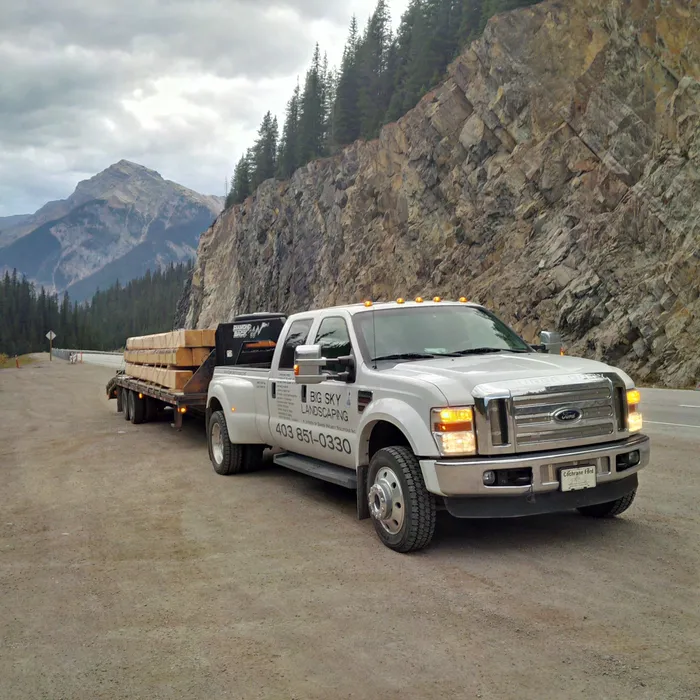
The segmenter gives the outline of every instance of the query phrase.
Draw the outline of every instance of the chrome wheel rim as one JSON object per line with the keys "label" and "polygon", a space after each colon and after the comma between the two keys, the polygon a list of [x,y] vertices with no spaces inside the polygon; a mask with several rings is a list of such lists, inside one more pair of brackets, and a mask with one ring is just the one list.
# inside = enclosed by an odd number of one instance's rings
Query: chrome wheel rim
{"label": "chrome wheel rim", "polygon": [[211,442],[212,452],[214,459],[217,464],[221,464],[223,460],[224,449],[223,442],[223,436],[221,427],[217,421],[212,424],[211,435]]}
{"label": "chrome wheel rim", "polygon": [[371,515],[382,527],[389,534],[394,535],[400,532],[405,519],[405,504],[400,482],[394,471],[387,467],[383,467],[378,470],[373,483],[369,490],[368,497],[369,506]]}

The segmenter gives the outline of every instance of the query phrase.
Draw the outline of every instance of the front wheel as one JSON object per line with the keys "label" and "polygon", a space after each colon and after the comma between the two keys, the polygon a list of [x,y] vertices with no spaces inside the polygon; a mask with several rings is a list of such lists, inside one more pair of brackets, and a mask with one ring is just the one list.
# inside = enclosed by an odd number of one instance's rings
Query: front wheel
{"label": "front wheel", "polygon": [[370,462],[368,476],[368,498],[370,513],[375,529],[381,541],[389,548],[402,553],[406,553],[423,549],[430,544],[435,530],[436,510],[434,497],[426,488],[418,460],[409,448],[401,446],[384,448],[376,452]]}
{"label": "front wheel", "polygon": [[578,510],[583,516],[598,518],[612,518],[626,511],[632,504],[636,495],[637,489],[634,490],[622,497],[613,501],[589,506],[580,507]]}

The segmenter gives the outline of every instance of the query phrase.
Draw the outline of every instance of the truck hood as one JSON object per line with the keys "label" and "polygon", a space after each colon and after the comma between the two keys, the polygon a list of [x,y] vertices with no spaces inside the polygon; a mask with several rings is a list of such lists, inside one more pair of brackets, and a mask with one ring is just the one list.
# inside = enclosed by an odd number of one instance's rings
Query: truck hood
{"label": "truck hood", "polygon": [[499,390],[548,384],[586,382],[585,374],[618,373],[629,389],[635,385],[628,375],[620,370],[600,362],[577,357],[544,354],[538,353],[518,354],[504,353],[473,356],[461,358],[444,358],[405,362],[400,363],[381,372],[394,376],[421,380],[435,385],[445,396],[450,405],[470,404],[475,387]]}

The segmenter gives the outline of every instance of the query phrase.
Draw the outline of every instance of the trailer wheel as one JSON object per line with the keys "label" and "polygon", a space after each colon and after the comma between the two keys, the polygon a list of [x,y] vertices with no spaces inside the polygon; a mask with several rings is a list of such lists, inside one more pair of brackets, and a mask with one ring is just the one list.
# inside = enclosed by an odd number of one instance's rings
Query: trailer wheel
{"label": "trailer wheel", "polygon": [[418,459],[409,448],[401,446],[384,448],[377,451],[370,461],[368,476],[368,500],[371,517],[376,531],[383,544],[397,552],[406,553],[423,549],[429,545],[433,537],[436,520],[436,509],[434,497],[426,488]]}
{"label": "trailer wheel", "polygon": [[129,395],[131,394],[130,390],[126,389],[122,389],[122,398],[123,416],[126,421],[130,421],[130,406]]}
{"label": "trailer wheel", "polygon": [[134,391],[129,391],[129,407],[130,419],[133,424],[142,424],[145,420],[145,414],[146,408],[144,399],[139,399],[137,393]]}
{"label": "trailer wheel", "polygon": [[225,476],[254,471],[259,467],[262,461],[263,446],[231,444],[225,418],[223,411],[215,411],[211,416],[208,427],[208,446],[211,462],[216,473]]}
{"label": "trailer wheel", "polygon": [[146,405],[145,410],[145,422],[151,422],[157,419],[158,412],[159,406],[159,402],[155,399],[151,397],[146,397],[144,400]]}

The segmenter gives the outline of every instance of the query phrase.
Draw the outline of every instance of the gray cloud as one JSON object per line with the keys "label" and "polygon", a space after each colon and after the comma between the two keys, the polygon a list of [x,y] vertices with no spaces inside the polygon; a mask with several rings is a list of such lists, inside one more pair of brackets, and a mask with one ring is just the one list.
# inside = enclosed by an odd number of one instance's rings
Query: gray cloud
{"label": "gray cloud", "polygon": [[[169,178],[204,192],[221,194],[235,158],[249,145],[264,111],[269,108],[281,116],[296,76],[305,72],[315,40],[337,61],[352,11],[362,18],[372,10],[375,0],[213,0],[30,0],[23,2],[0,0],[0,201],[0,215],[32,212],[48,200],[68,196],[78,182],[124,157],[156,169]],[[408,0],[392,0],[399,12]]]}

